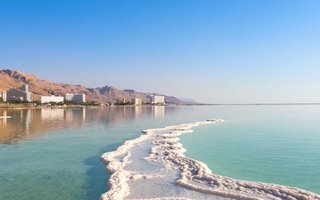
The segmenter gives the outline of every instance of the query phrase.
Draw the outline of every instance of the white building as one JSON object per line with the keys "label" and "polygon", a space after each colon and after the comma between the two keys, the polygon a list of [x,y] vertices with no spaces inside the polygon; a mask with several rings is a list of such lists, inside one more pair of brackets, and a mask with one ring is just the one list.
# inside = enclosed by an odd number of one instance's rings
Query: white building
{"label": "white building", "polygon": [[67,93],[65,96],[65,100],[68,101],[75,103],[82,103],[86,102],[85,98],[85,94],[77,94]]}
{"label": "white building", "polygon": [[60,96],[42,96],[40,97],[40,101],[42,104],[49,103],[59,103],[64,102],[64,97]]}
{"label": "white building", "polygon": [[6,102],[7,98],[7,94],[6,91],[0,91],[0,100],[1,98],[2,102]]}
{"label": "white building", "polygon": [[142,105],[142,99],[138,98],[134,98],[132,102],[134,106],[135,105]]}
{"label": "white building", "polygon": [[151,96],[151,104],[165,104],[165,97],[164,96],[160,96],[154,95],[155,96]]}
{"label": "white building", "polygon": [[129,102],[124,98],[119,98],[121,99],[117,99],[117,104],[126,104]]}
{"label": "white building", "polygon": [[10,101],[24,101],[31,102],[32,100],[32,93],[30,92],[29,91],[28,85],[24,85],[24,86],[18,89],[14,88],[12,88],[8,90],[6,95],[7,99],[5,100]]}

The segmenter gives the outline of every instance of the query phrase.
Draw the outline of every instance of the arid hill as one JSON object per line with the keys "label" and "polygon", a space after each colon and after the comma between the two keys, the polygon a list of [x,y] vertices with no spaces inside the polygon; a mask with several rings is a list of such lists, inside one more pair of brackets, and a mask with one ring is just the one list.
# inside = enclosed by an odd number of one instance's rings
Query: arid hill
{"label": "arid hill", "polygon": [[[36,100],[42,95],[63,95],[67,93],[85,93],[87,101],[94,101],[102,103],[111,102],[115,102],[120,99],[125,99],[129,101],[136,97],[140,98],[144,101],[147,101],[149,96],[157,93],[145,93],[139,92],[132,90],[121,90],[111,86],[106,86],[94,88],[88,88],[84,86],[80,85],[66,84],[60,83],[56,83],[46,80],[42,80],[33,75],[23,73],[16,70],[7,70],[0,70],[0,90],[7,90],[10,88],[16,88],[20,87],[25,84],[29,84],[29,89],[33,94],[33,99]],[[164,95],[167,103],[182,103],[178,98]]]}

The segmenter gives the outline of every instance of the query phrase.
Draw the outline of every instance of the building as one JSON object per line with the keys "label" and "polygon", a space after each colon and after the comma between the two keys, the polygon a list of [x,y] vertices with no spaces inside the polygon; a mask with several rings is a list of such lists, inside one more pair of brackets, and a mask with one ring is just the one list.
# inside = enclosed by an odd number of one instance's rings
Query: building
{"label": "building", "polygon": [[7,101],[22,101],[31,102],[32,100],[32,94],[33,93],[29,92],[29,88],[28,85],[24,85],[24,86],[18,89],[12,88],[7,91]]}
{"label": "building", "polygon": [[142,105],[142,99],[138,98],[134,98],[132,101],[132,104],[137,106],[138,105]]}
{"label": "building", "polygon": [[64,97],[60,96],[41,96],[40,99],[41,104],[52,103],[60,103],[64,102]]}
{"label": "building", "polygon": [[164,96],[160,96],[154,95],[155,96],[151,96],[151,104],[165,104],[165,100]]}
{"label": "building", "polygon": [[7,100],[7,95],[6,91],[0,91],[0,99],[2,102],[6,102]]}
{"label": "building", "polygon": [[73,103],[82,103],[86,102],[85,98],[85,94],[77,94],[67,93],[65,96],[65,100]]}
{"label": "building", "polygon": [[121,99],[117,99],[117,104],[121,105],[126,104],[129,102],[124,98],[119,98]]}

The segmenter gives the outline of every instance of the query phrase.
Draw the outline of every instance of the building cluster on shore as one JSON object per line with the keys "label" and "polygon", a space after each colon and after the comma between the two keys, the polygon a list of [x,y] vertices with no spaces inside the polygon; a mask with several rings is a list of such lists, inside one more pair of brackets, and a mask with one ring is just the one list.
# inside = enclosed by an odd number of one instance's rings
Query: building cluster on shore
{"label": "building cluster on shore", "polygon": [[[2,100],[2,102],[28,102],[26,103],[34,102],[32,97],[32,93],[29,90],[29,85],[25,85],[20,88],[10,88],[9,90],[5,91],[0,91],[0,100]],[[86,98],[85,94],[79,94],[67,93],[63,96],[53,96],[55,95],[47,96],[40,96],[39,100],[35,102],[37,102],[41,104],[65,104],[63,103],[70,104],[85,104],[86,102]],[[145,104],[160,105],[165,105],[165,100],[164,96],[155,95],[151,95],[149,101],[150,102],[145,102],[140,98],[133,98],[131,102],[123,98],[116,101],[116,103],[111,103],[106,105],[132,105],[137,106]]]}
{"label": "building cluster on shore", "polygon": [[33,101],[32,100],[32,94],[33,93],[29,92],[29,89],[28,85],[24,85],[23,87],[15,89],[16,88],[11,88],[7,91],[1,91],[0,94],[0,98],[1,98],[3,102],[12,101],[29,102]]}
{"label": "building cluster on shore", "polygon": [[[24,85],[20,88],[10,88],[9,90],[5,91],[0,91],[0,99],[4,102],[29,102],[27,103],[33,102],[32,94],[29,90],[29,86],[27,84],[25,85]],[[40,99],[37,101],[42,104],[55,103],[61,103],[68,102],[76,104],[86,103],[85,94],[76,94],[66,93],[64,97],[62,96],[53,96],[55,95],[49,96],[40,96]]]}

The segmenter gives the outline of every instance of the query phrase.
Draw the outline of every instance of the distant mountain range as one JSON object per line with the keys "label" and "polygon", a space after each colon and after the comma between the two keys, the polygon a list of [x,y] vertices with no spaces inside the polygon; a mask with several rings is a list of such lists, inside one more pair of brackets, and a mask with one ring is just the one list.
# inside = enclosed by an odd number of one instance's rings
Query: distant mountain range
{"label": "distant mountain range", "polygon": [[61,83],[57,83],[46,80],[42,80],[38,78],[34,75],[27,74],[14,70],[4,69],[6,70],[0,70],[0,90],[7,90],[10,88],[16,88],[20,87],[25,84],[29,84],[29,90],[33,93],[33,97],[34,101],[43,95],[64,95],[67,93],[85,93],[87,101],[94,101],[102,103],[111,102],[115,102],[120,99],[125,99],[130,102],[134,98],[140,98],[144,101],[148,101],[149,95],[161,95],[165,96],[166,103],[177,104],[183,104],[184,101],[172,96],[165,95],[156,93],[148,93],[138,92],[134,90],[130,89],[123,90],[110,86],[106,86],[94,88],[88,88],[84,86],[80,85],[67,84]]}
{"label": "distant mountain range", "polygon": [[180,101],[187,103],[195,103],[197,102],[193,99],[189,98],[179,98]]}

